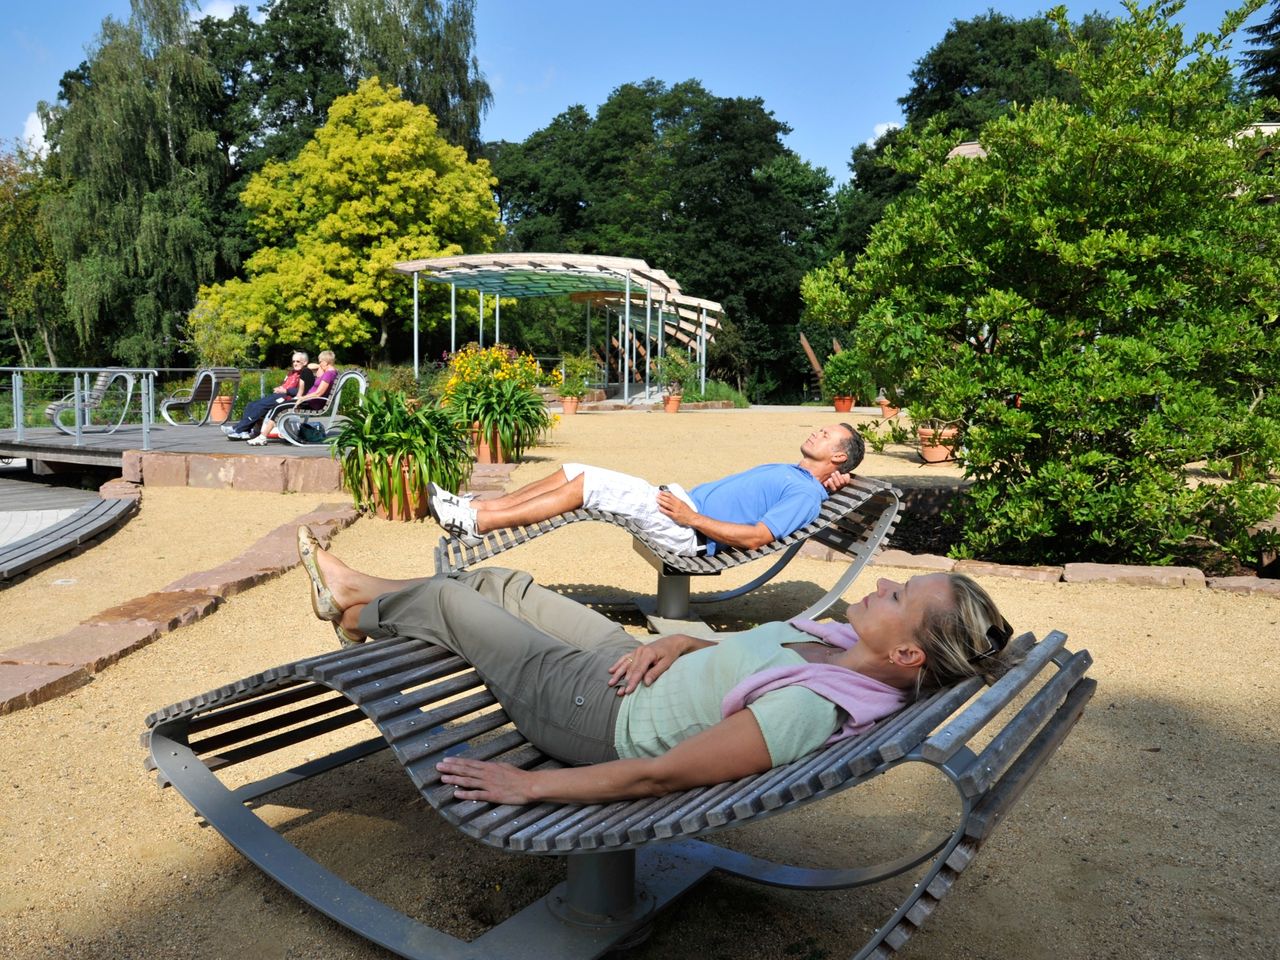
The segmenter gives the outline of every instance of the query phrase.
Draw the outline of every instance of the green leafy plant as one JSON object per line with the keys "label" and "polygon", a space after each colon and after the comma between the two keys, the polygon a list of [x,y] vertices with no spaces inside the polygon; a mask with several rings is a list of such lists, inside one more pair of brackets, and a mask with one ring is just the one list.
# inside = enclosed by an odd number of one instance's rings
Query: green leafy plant
{"label": "green leafy plant", "polygon": [[730,401],[735,408],[743,409],[749,407],[750,403],[745,395],[731,386],[720,381],[708,380],[703,390],[686,390],[683,399],[691,403],[705,401]]}
{"label": "green leafy plant", "polygon": [[449,396],[447,409],[461,429],[468,429],[474,424],[478,426],[480,437],[496,436],[505,455],[514,460],[522,457],[525,449],[535,443],[554,423],[541,396],[534,390],[515,381],[508,380],[475,381],[458,384]]}
{"label": "green leafy plant", "polygon": [[596,362],[588,356],[578,354],[574,355],[565,355],[562,361],[563,373],[563,382],[556,387],[559,396],[567,398],[582,398],[589,388],[589,383],[599,376]]}
{"label": "green leafy plant", "polygon": [[822,384],[824,398],[828,400],[837,396],[849,396],[858,399],[870,399],[874,390],[865,371],[864,360],[851,351],[845,350],[831,355],[824,364]]}
{"label": "green leafy plant", "polygon": [[653,361],[652,374],[667,396],[682,396],[685,387],[697,382],[697,370],[679,349],[669,349],[664,354]]}
{"label": "green leafy plant", "polygon": [[886,446],[891,443],[900,445],[908,443],[911,438],[911,433],[896,417],[886,420],[877,419],[858,424],[856,428],[871,449],[877,453],[882,453]]}
{"label": "green leafy plant", "polygon": [[432,481],[450,490],[457,490],[470,478],[472,463],[466,432],[449,412],[405,397],[405,393],[369,390],[364,401],[341,426],[339,432],[329,440],[333,457],[339,461],[344,486],[351,492],[357,508],[365,509],[416,502]]}

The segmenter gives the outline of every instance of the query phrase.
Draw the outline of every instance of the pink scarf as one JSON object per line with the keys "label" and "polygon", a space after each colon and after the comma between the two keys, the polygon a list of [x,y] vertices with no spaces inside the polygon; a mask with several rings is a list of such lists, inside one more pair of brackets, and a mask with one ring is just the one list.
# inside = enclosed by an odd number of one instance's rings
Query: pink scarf
{"label": "pink scarf", "polygon": [[[869,730],[877,720],[894,713],[909,701],[906,692],[852,670],[833,664],[807,664],[773,668],[749,676],[729,691],[722,701],[722,717],[728,717],[770,691],[799,684],[835,704],[844,714],[842,725],[824,743],[828,745]],[[792,627],[843,649],[850,649],[859,639],[849,624],[796,619],[788,622]]]}

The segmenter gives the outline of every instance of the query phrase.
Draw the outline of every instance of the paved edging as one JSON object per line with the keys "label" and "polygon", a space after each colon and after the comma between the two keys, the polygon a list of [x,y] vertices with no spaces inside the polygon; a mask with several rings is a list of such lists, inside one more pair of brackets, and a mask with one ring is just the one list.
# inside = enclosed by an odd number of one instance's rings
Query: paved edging
{"label": "paved edging", "polygon": [[[891,548],[880,551],[871,558],[871,564],[969,574],[975,576],[996,576],[1045,582],[1080,583],[1112,583],[1164,587],[1187,587],[1280,597],[1280,580],[1261,578],[1255,576],[1207,577],[1198,568],[1184,567],[1088,563],[1069,563],[1059,566],[1024,566],[972,560],[959,560],[932,554],[917,555]],[[846,555],[811,541],[802,547],[799,555],[831,562],[849,562]]]}
{"label": "paved edging", "polygon": [[360,515],[351,505],[326,503],[271,531],[237,557],[210,570],[187,575],[159,590],[102,611],[61,635],[0,652],[0,715],[49,700],[82,685],[103,668],[179,627],[209,616],[225,599],[282,574],[297,565],[296,527],[307,522],[326,547],[333,533],[350,525]]}

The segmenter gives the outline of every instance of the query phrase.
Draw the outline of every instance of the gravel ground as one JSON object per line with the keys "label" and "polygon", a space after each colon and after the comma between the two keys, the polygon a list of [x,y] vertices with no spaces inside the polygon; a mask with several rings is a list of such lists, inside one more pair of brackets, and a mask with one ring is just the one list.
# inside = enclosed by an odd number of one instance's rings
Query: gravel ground
{"label": "gravel ground", "polygon": [[[1066,631],[1072,647],[1091,649],[1100,690],[1079,726],[904,956],[918,958],[1270,958],[1279,939],[1275,797],[1280,793],[1276,600],[1197,590],[1035,583],[995,578],[984,581],[1019,629]],[[298,570],[233,598],[208,619],[173,632],[60,699],[0,718],[0,876],[0,956],[11,958],[376,958],[388,955],[315,913],[247,864],[172,791],[159,791],[143,769],[138,737],[147,712],[251,673],[332,648],[332,633],[310,615],[304,575]],[[304,849],[365,889],[457,936],[473,937],[559,880],[561,867],[553,860],[502,855],[457,835],[424,806],[401,771],[381,755],[272,798],[263,813]],[[225,560],[323,498],[147,489],[140,515],[98,547],[0,592],[0,648],[56,634],[94,612]],[[792,460],[806,431],[834,417],[814,411],[587,414],[565,419],[514,478],[523,483],[570,459],[689,484],[766,460]],[[803,895],[715,877],[687,896],[660,920],[652,938],[628,957],[847,957],[890,912],[900,888]],[[899,853],[948,799],[940,786],[906,770],[839,797],[725,836],[728,845],[786,860],[835,865]],[[580,523],[505,556],[551,585],[620,595],[651,589],[654,573],[616,529]],[[392,577],[429,572],[436,527],[363,519],[336,537],[334,552],[357,567]],[[804,606],[839,575],[837,565],[801,559],[776,583],[713,614],[712,622],[728,628],[785,615]],[[920,467],[908,449],[891,449],[866,461],[862,473],[912,482],[952,469]],[[859,598],[873,582],[866,574],[848,594]],[[878,567],[875,576],[907,576],[912,571]]]}

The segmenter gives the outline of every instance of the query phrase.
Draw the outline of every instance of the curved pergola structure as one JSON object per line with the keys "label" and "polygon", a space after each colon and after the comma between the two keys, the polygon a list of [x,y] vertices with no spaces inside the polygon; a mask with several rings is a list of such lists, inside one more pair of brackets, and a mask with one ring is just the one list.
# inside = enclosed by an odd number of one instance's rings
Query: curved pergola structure
{"label": "curved pergola structure", "polygon": [[[456,289],[475,290],[479,293],[481,321],[479,343],[484,344],[484,296],[495,296],[495,340],[500,338],[500,297],[563,296],[616,313],[626,337],[619,335],[620,361],[624,398],[629,398],[629,383],[635,343],[642,330],[646,341],[651,340],[655,313],[659,356],[667,335],[697,352],[701,378],[705,385],[706,348],[725,313],[719,303],[686,296],[673,278],[640,259],[563,253],[487,253],[411,260],[395,264],[392,270],[414,277],[414,332],[415,377],[417,373],[418,281],[450,285],[454,294],[451,298],[451,350],[456,349]],[[645,382],[648,387],[648,354],[645,350]],[[620,349],[630,343],[634,349]]]}

